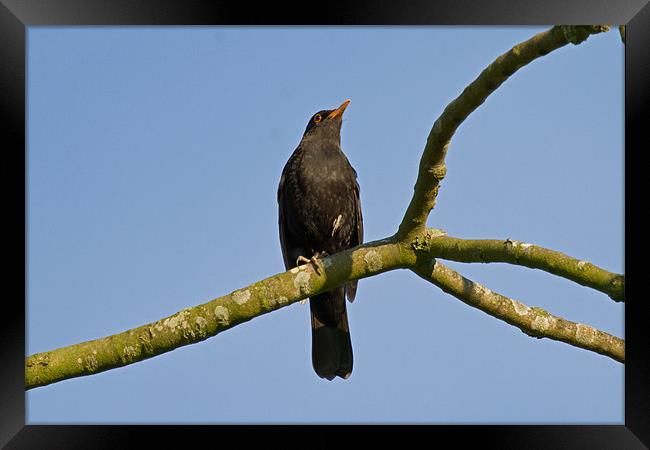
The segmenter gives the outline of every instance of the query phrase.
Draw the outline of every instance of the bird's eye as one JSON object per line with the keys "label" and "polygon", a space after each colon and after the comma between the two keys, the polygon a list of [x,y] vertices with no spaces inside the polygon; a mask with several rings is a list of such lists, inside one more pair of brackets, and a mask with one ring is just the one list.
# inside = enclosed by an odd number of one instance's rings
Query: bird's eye
{"label": "bird's eye", "polygon": [[316,114],[313,119],[315,123],[318,123],[322,121],[322,116],[320,114]]}

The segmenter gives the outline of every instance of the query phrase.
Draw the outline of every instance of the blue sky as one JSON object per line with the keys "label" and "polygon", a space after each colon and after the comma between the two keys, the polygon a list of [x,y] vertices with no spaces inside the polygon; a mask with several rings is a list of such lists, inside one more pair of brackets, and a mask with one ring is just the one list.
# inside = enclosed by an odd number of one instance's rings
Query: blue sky
{"label": "blue sky", "polygon": [[[27,354],[44,351],[124,331],[209,300],[284,270],[278,237],[276,191],[283,165],[299,142],[310,115],[351,98],[342,129],[342,147],[359,175],[366,241],[393,235],[411,196],[419,159],[431,125],[447,104],[497,56],[544,27],[139,27],[29,28],[28,32],[27,270]],[[546,339],[538,340],[451,297],[408,271],[396,271],[360,281],[356,302],[348,308],[355,363],[351,379],[326,382],[311,369],[309,307],[296,304],[240,325],[215,337],[130,366],[29,391],[27,397],[29,423],[623,423],[624,367],[609,358]],[[615,272],[624,273],[623,106],[624,47],[616,30],[553,52],[517,72],[460,126],[447,155],[448,172],[428,223],[458,237],[523,240],[555,249]],[[543,272],[502,264],[449,266],[503,294],[624,338],[624,308],[605,295]]]}

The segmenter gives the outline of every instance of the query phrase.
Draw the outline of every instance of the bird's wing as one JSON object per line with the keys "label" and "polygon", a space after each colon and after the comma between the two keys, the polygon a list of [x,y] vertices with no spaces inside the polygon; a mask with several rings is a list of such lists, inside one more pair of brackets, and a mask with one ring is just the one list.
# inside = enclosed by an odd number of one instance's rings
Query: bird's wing
{"label": "bird's wing", "polygon": [[355,246],[359,245],[363,243],[363,220],[361,207],[360,196],[360,190],[358,182],[355,179],[355,197],[356,227],[356,233],[353,238],[352,245]]}
{"label": "bird's wing", "polygon": [[288,252],[287,248],[286,229],[286,222],[284,214],[284,187],[285,175],[283,171],[278,188],[277,198],[278,202],[279,210],[279,229],[281,248],[284,262],[286,270],[290,269]]}
{"label": "bird's wing", "polygon": [[287,211],[290,206],[290,199],[286,198],[287,194],[285,183],[285,171],[283,171],[278,189],[279,223],[279,231],[281,247],[284,262],[286,270],[296,267],[298,256],[303,256],[307,255],[300,242],[298,242],[295,236],[291,233],[287,218]]}
{"label": "bird's wing", "polygon": [[[354,187],[354,198],[355,220],[354,232],[351,241],[351,247],[357,246],[363,243],[363,221],[360,198],[360,189],[358,183],[355,178]],[[346,296],[349,301],[353,303],[356,293],[357,285],[357,281],[356,281],[346,284]]]}

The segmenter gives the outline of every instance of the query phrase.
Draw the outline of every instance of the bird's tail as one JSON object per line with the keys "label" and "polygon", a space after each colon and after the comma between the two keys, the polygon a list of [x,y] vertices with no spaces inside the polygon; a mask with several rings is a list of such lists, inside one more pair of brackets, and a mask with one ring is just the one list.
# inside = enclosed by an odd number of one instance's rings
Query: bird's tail
{"label": "bird's tail", "polygon": [[312,338],[312,361],[315,372],[322,378],[332,380],[336,375],[346,380],[352,373],[353,362],[352,347],[347,316],[344,287],[340,287],[310,298]]}

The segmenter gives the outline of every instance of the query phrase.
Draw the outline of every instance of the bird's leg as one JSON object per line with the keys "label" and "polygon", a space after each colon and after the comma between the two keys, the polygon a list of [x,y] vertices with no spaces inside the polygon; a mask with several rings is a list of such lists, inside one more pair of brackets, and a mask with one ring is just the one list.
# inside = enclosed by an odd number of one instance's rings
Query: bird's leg
{"label": "bird's leg", "polygon": [[325,251],[321,251],[323,252],[317,252],[311,257],[310,261],[314,266],[316,273],[320,275],[320,271],[319,271],[323,266],[322,267],[322,263],[320,260],[321,258],[329,256],[329,254]]}
{"label": "bird's leg", "polygon": [[320,270],[322,267],[322,263],[320,262],[320,258],[329,256],[328,252],[323,251],[321,252],[317,252],[309,259],[301,255],[297,257],[296,264],[297,266],[303,263],[311,263],[314,267],[316,273],[320,275]]}
{"label": "bird's leg", "polygon": [[[297,257],[296,262],[296,266],[302,265],[301,264],[301,263],[305,264],[309,263],[313,263],[313,256],[311,260],[301,255]],[[301,300],[298,302],[302,305],[303,305],[308,301],[305,299]]]}
{"label": "bird's leg", "polygon": [[[320,269],[322,268],[322,264],[319,258],[330,256],[327,252],[323,251],[321,252],[317,252],[309,259],[301,255],[297,257],[296,262],[297,267],[302,264],[300,263],[306,264],[311,263],[313,266],[316,273],[320,275]],[[298,302],[302,305],[306,304],[306,299]]]}
{"label": "bird's leg", "polygon": [[311,260],[301,255],[297,257],[296,264],[298,266],[302,264],[300,263],[310,263],[311,261]]}
{"label": "bird's leg", "polygon": [[320,263],[317,259],[318,253],[315,254],[309,259],[301,255],[297,257],[296,264],[297,266],[301,265],[301,263],[305,264],[309,264],[310,263],[314,266],[316,273],[320,273],[318,271]]}

